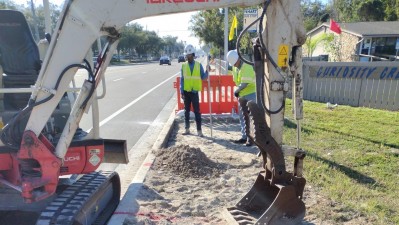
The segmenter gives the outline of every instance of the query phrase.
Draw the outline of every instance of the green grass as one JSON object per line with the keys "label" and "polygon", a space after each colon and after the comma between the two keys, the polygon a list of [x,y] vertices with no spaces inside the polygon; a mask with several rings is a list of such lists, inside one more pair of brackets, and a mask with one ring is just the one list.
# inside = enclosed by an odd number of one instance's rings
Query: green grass
{"label": "green grass", "polygon": [[[399,224],[399,112],[344,106],[339,106],[333,110],[327,109],[325,103],[320,103],[304,101],[304,118],[301,122],[302,131],[301,146],[307,153],[304,163],[304,176],[309,184],[316,186],[320,189],[320,194],[332,201],[342,203],[346,210],[356,212],[368,218],[374,224]],[[284,134],[284,144],[296,146],[296,129],[292,115],[289,113],[291,108],[291,101],[287,101],[286,112],[286,124]],[[323,215],[327,219],[330,215]]]}

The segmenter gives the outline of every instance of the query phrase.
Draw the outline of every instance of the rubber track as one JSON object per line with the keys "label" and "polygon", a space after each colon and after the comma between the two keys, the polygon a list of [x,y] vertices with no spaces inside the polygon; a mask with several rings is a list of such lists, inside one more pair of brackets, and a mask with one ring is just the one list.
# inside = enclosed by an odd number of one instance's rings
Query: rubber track
{"label": "rubber track", "polygon": [[[67,188],[58,196],[42,211],[36,225],[73,225],[75,216],[79,213],[86,202],[99,190],[102,185],[106,185],[111,178],[117,173],[109,171],[100,171],[98,172],[94,172],[83,176],[73,184]],[[115,204],[107,204],[107,207],[114,207]],[[102,211],[108,211],[112,209],[110,209],[106,208]],[[112,199],[111,201],[113,203],[115,202]],[[113,183],[108,183],[111,185]],[[98,216],[101,217],[101,214]]]}

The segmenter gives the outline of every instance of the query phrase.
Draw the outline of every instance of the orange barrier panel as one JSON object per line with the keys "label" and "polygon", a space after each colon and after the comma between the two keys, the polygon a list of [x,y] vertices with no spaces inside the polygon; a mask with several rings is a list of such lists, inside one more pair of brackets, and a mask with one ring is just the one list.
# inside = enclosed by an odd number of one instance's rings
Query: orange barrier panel
{"label": "orange barrier panel", "polygon": [[[207,78],[210,79],[210,84],[209,95],[208,92],[208,80],[203,81],[202,86],[202,91],[199,92],[200,104],[200,109],[201,113],[205,114],[209,114],[212,109],[212,114],[232,113],[233,108],[236,113],[238,112],[238,105],[237,100],[234,95],[234,89],[235,83],[234,83],[231,75],[212,75]],[[177,77],[174,83],[174,87],[177,93],[177,111],[184,109],[184,103],[181,98],[180,89],[180,77]],[[211,109],[210,111],[209,102],[211,102]]]}

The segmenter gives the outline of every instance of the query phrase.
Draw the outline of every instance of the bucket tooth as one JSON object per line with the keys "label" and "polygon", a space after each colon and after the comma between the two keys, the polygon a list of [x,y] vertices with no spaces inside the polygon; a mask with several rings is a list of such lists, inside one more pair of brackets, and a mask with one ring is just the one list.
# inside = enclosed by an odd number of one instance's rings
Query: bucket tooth
{"label": "bucket tooth", "polygon": [[226,209],[225,209],[223,213],[229,225],[251,225],[255,223],[256,221],[252,216],[245,212],[240,210],[235,207],[231,207]]}

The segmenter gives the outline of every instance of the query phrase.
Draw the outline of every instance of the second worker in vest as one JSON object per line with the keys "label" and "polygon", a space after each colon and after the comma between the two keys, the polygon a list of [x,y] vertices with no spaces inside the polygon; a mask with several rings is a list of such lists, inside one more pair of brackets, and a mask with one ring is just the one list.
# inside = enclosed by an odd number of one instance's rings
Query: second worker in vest
{"label": "second worker in vest", "polygon": [[[227,60],[232,67],[233,79],[237,87],[234,93],[235,97],[249,101],[256,101],[256,85],[255,74],[253,66],[243,62],[238,55],[237,50],[232,50],[227,53]],[[246,133],[244,116],[240,106],[238,107],[239,111],[240,124],[241,128],[241,138],[233,141],[235,143],[240,144],[244,144],[247,146],[252,146],[252,141],[248,137]]]}
{"label": "second worker in vest", "polygon": [[185,132],[182,134],[185,135],[190,134],[190,110],[192,105],[194,112],[195,116],[196,126],[198,136],[203,137],[201,125],[201,116],[199,102],[199,96],[198,92],[202,90],[202,80],[205,80],[208,76],[209,70],[209,66],[207,66],[205,73],[201,63],[194,60],[195,54],[195,48],[191,45],[187,45],[185,48],[184,53],[187,59],[187,62],[182,64],[181,73],[181,77],[180,90],[181,96],[184,102],[184,106],[185,110],[184,112],[185,120]]}

